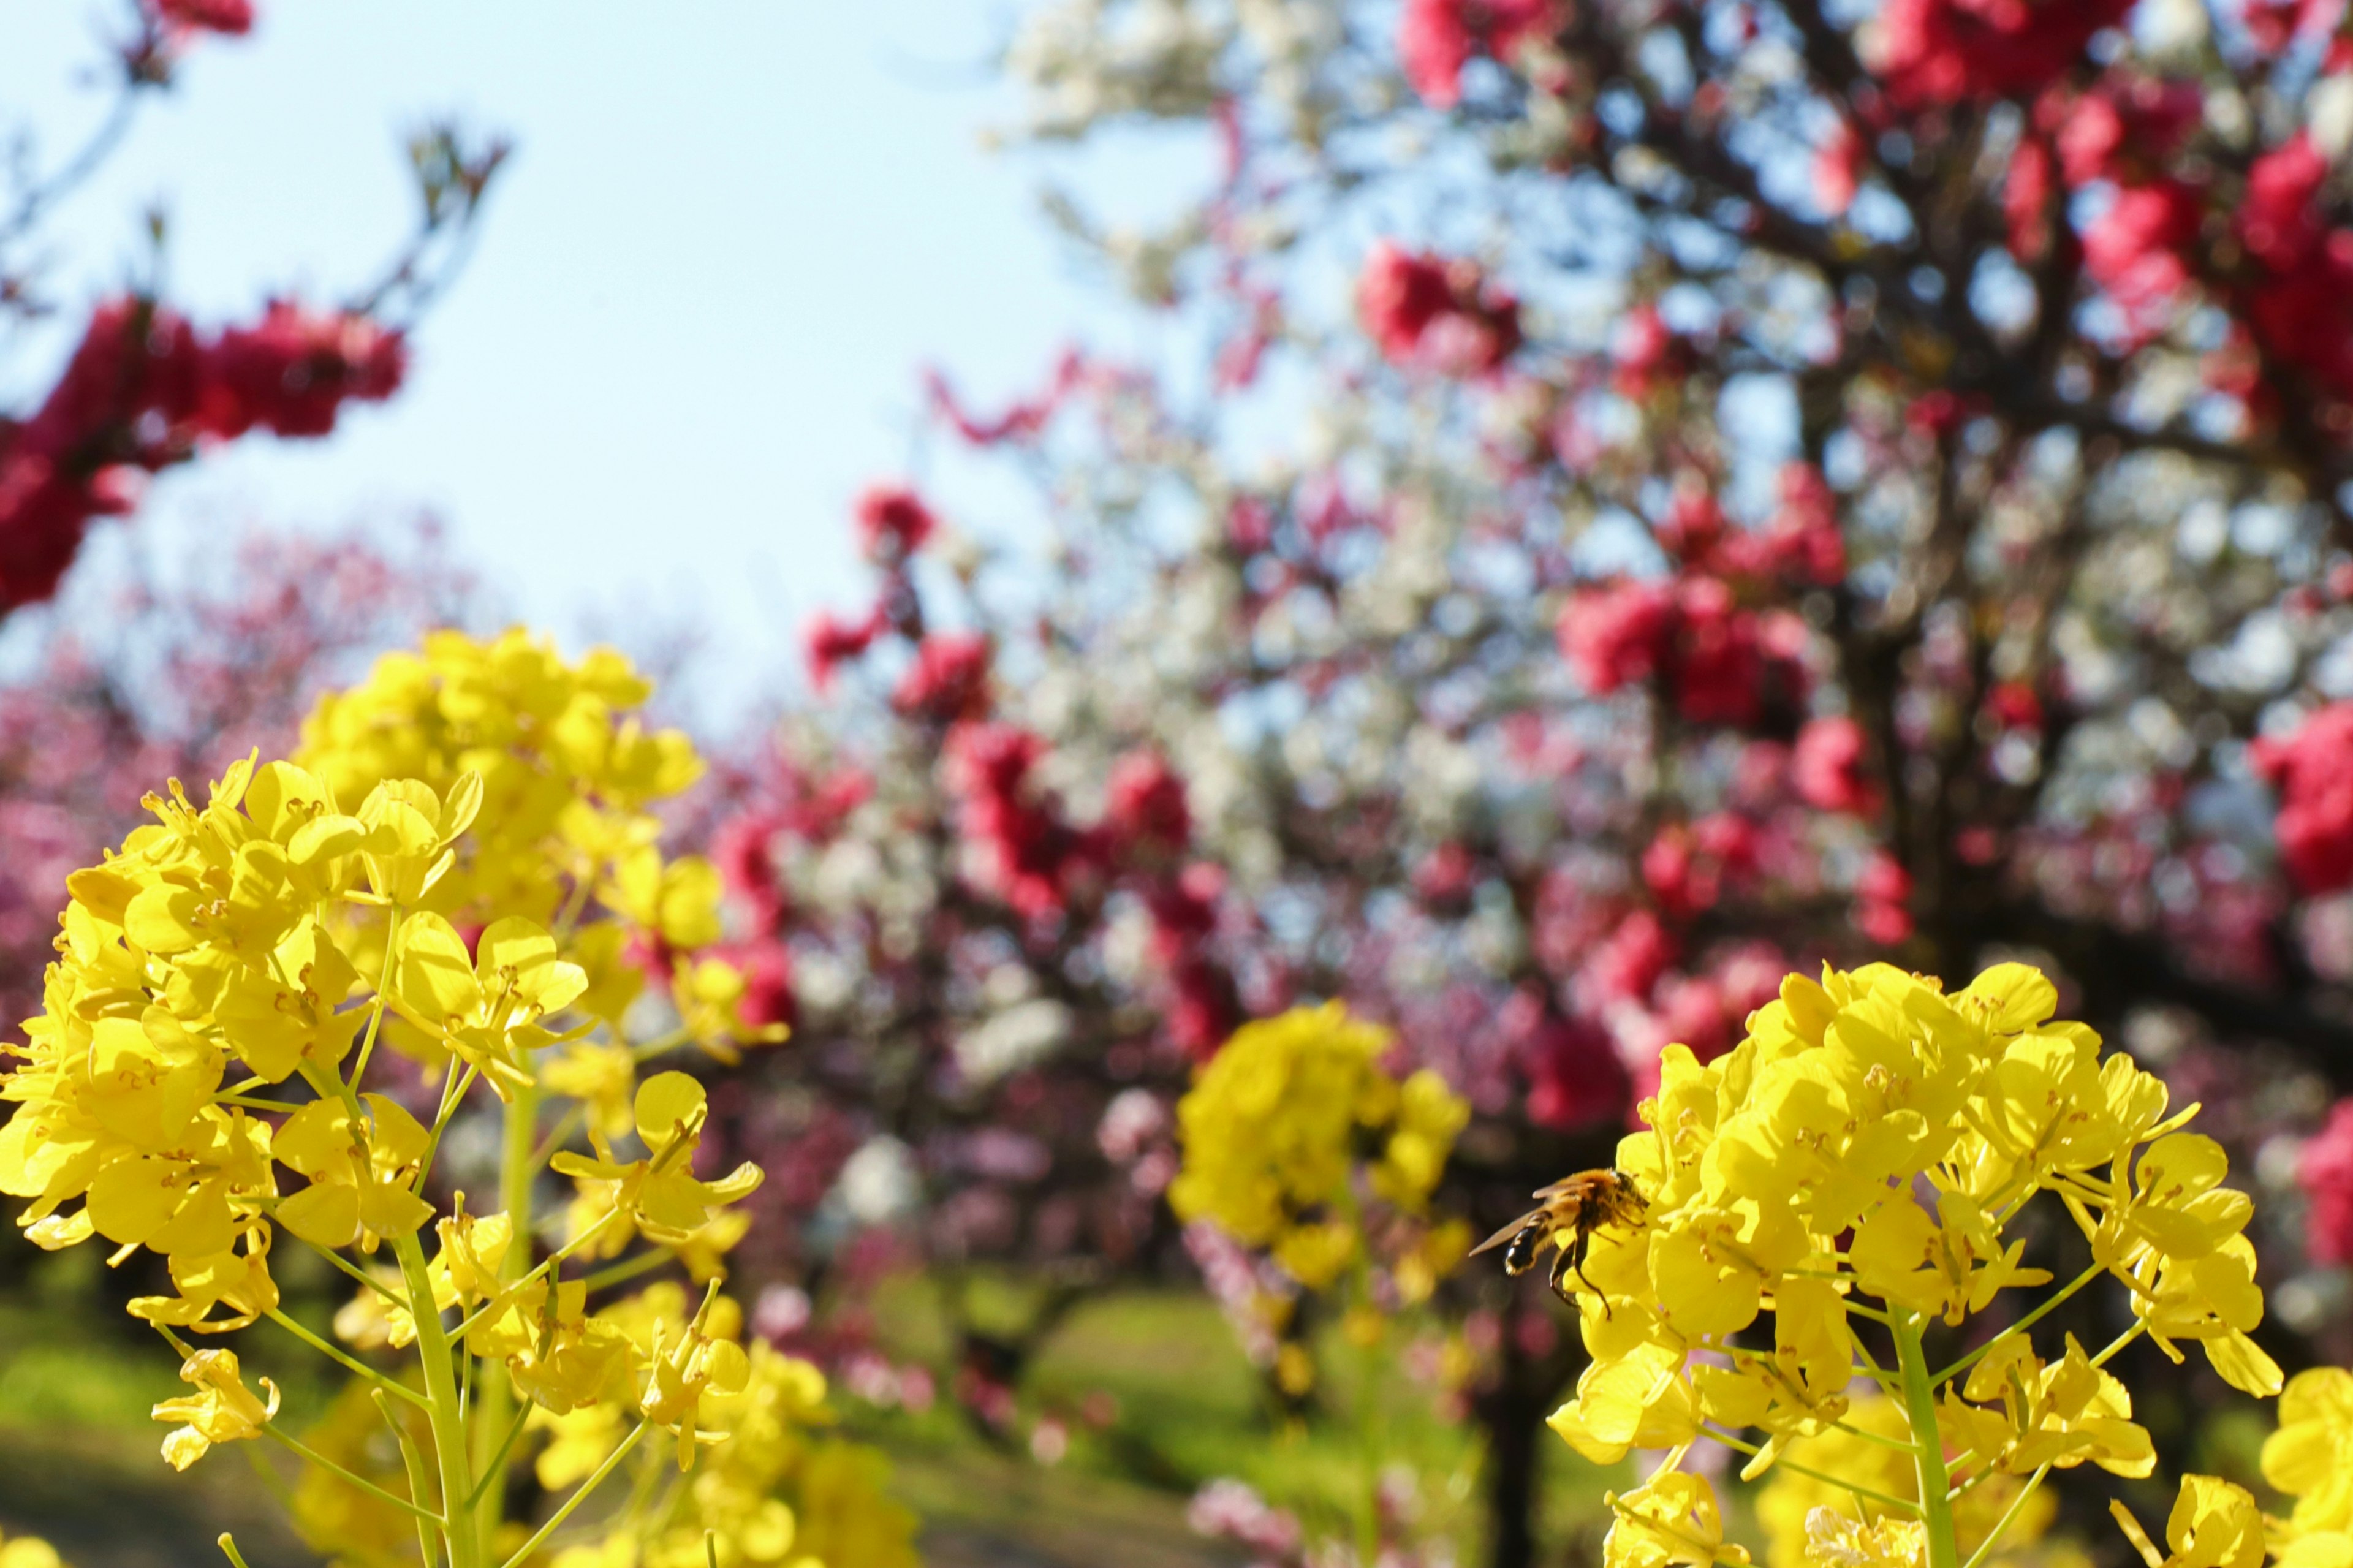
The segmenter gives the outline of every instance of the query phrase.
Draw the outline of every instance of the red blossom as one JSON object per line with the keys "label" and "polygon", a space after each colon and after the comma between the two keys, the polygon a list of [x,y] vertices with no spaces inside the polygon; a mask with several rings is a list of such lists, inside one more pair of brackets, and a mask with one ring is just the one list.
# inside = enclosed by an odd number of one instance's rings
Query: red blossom
{"label": "red blossom", "polygon": [[1646,998],[1674,956],[1675,942],[1654,913],[1639,910],[1626,917],[1612,932],[1592,950],[1581,971],[1580,981],[1592,994],[1594,1005]]}
{"label": "red blossom", "polygon": [[1566,1130],[1622,1122],[1633,1103],[1632,1082],[1608,1033],[1588,1022],[1549,1015],[1544,1017],[1515,1047],[1528,1083],[1525,1108],[1529,1120],[1541,1127]]}
{"label": "red blossom", "polygon": [[1139,851],[1165,854],[1182,850],[1190,839],[1191,823],[1184,781],[1159,752],[1148,749],[1126,753],[1113,762],[1105,784],[1106,801],[1103,825],[1115,853],[1130,856]]}
{"label": "red blossom", "polygon": [[206,355],[207,382],[201,417],[206,433],[230,439],[260,426],[282,437],[322,437],[332,432],[345,401],[383,401],[398,390],[406,371],[406,348],[402,335],[354,312],[313,310],[293,300],[272,300],[257,326],[226,330]]}
{"label": "red blossom", "polygon": [[797,1021],[797,1003],[792,988],[792,969],[789,951],[780,940],[760,939],[720,949],[719,956],[735,966],[744,979],[745,988],[737,1008],[744,1023],[754,1029],[780,1024],[788,1027]]}
{"label": "red blossom", "polygon": [[2200,124],[2205,107],[2204,91],[2195,83],[2138,79],[2105,81],[2089,91],[2072,97],[2055,89],[2036,105],[2036,124],[2051,136],[2066,184],[2075,187],[2103,179],[2135,184],[2158,171]]}
{"label": "red blossom", "polygon": [[1408,251],[1385,239],[1369,251],[1358,279],[1357,308],[1361,322],[1390,362],[1462,376],[1482,374],[1497,368],[1519,345],[1521,338],[1516,300],[1490,283],[1475,262]]}
{"label": "red blossom", "polygon": [[2012,156],[2001,187],[2001,206],[2007,226],[2009,250],[2021,261],[2032,262],[2042,258],[2051,240],[2051,199],[2056,185],[2053,155],[2049,146],[2041,137],[2030,134],[2024,138]]}
{"label": "red blossom", "polygon": [[1540,38],[1557,26],[1554,0],[1406,0],[1400,21],[1398,46],[1404,75],[1419,97],[1433,107],[1451,108],[1461,101],[1461,73],[1472,58],[1480,54],[1508,62],[1523,41]]}
{"label": "red blossom", "polygon": [[2297,1163],[2296,1179],[2307,1200],[2305,1234],[2306,1254],[2314,1264],[2327,1266],[2353,1263],[2353,1100],[2339,1100],[2332,1108],[2323,1131],[2305,1144]]}
{"label": "red blossom", "polygon": [[1858,194],[1864,144],[1849,121],[1840,119],[1816,149],[1811,167],[1815,203],[1827,216],[1839,217],[1846,215]]}
{"label": "red blossom", "polygon": [[861,552],[869,560],[886,566],[902,562],[918,552],[937,528],[936,517],[911,487],[879,483],[867,489],[859,498],[853,510]]}
{"label": "red blossom", "polygon": [[1689,356],[1687,345],[1670,328],[1654,304],[1647,300],[1631,309],[1618,325],[1611,342],[1611,357],[1615,367],[1612,384],[1620,395],[1640,401],[1660,385],[1675,380]]}
{"label": "red blossom", "polygon": [[946,782],[957,799],[957,828],[975,857],[977,885],[999,898],[1023,920],[1044,920],[1062,912],[1073,878],[1088,867],[1091,847],[1060,818],[1058,803],[1036,785],[1032,773],[1048,751],[1045,741],[1035,734],[1001,722],[962,723],[950,734],[945,753]]}
{"label": "red blossom", "polygon": [[1769,627],[1755,613],[1740,607],[1729,585],[1719,578],[1694,574],[1672,583],[1630,581],[1578,594],[1564,607],[1556,629],[1561,648],[1591,692],[1600,696],[1657,677],[1665,679],[1680,715],[1694,724],[1748,724],[1759,717],[1768,690],[1799,683],[1789,641],[1778,623]]}
{"label": "red blossom", "polygon": [[2122,24],[2133,0],[1889,0],[1878,17],[1879,47],[1873,64],[1898,107],[1915,108],[1985,100],[2030,93],[2054,79],[2080,59],[2094,33]]}
{"label": "red blossom", "polygon": [[972,445],[1025,444],[1036,440],[1064,402],[1086,380],[1087,363],[1075,350],[1063,353],[1046,389],[1036,396],[1013,402],[1001,414],[987,417],[971,413],[944,375],[935,369],[926,372],[924,378],[931,411]]}
{"label": "red blossom", "polygon": [[1899,944],[1912,934],[1915,924],[1906,906],[1913,890],[1913,879],[1900,863],[1884,851],[1875,851],[1867,858],[1854,884],[1856,901],[1854,919],[1857,929],[1874,942],[1885,946]]}
{"label": "red blossom", "polygon": [[157,20],[168,27],[184,31],[201,31],[239,37],[250,31],[256,16],[250,0],[144,0]]}
{"label": "red blossom", "polygon": [[892,691],[892,703],[900,712],[944,721],[978,717],[986,710],[991,655],[987,637],[975,633],[934,633],[918,642],[913,661]]}
{"label": "red blossom", "polygon": [[1831,717],[1810,721],[1801,729],[1791,755],[1791,783],[1800,799],[1820,810],[1849,813],[1869,811],[1875,798],[1866,770],[1867,742],[1860,725],[1848,717]]}
{"label": "red blossom", "polygon": [[2085,268],[2125,317],[2129,334],[2142,338],[2159,325],[2189,279],[2181,252],[2197,237],[2204,208],[2197,193],[2177,181],[2167,180],[2119,190],[2108,208],[2088,226],[2082,238]]}
{"label": "red blossom", "polygon": [[813,684],[820,694],[829,689],[840,664],[862,656],[889,624],[881,606],[878,605],[858,622],[843,622],[828,611],[819,611],[810,620],[803,632],[804,657]]}
{"label": "red blossom", "polygon": [[1589,691],[1601,696],[1652,679],[1662,671],[1670,654],[1679,618],[1671,584],[1648,581],[1629,581],[1578,594],[1562,614],[1556,628],[1561,649]]}
{"label": "red blossom", "polygon": [[2250,746],[2249,760],[2257,774],[2274,784],[2280,797],[2274,829],[2283,859],[2295,883],[2307,895],[2320,895],[2353,886],[2353,702],[2339,702],[2319,710],[2286,738],[2262,738]]}

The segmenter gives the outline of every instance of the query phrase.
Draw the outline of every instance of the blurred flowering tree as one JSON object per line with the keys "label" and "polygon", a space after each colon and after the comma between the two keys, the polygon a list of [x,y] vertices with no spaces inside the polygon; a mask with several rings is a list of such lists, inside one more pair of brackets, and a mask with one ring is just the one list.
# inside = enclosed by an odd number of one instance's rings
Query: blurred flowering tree
{"label": "blurred flowering tree", "polygon": [[[900,487],[870,494],[857,518],[881,584],[871,607],[811,627],[810,668],[838,706],[795,726],[723,856],[802,1042],[765,1070],[799,1076],[801,1150],[855,1150],[836,1194],[941,1257],[1051,1258],[1068,1273],[1157,1254],[1172,1152],[1168,1097],[1242,1018],[1327,996],[1395,1027],[1399,1068],[1435,1068],[1472,1107],[1439,1203],[1493,1226],[1539,1182],[1600,1162],[1670,1040],[1717,1054],[1791,964],[1874,953],[1948,975],[2023,951],[2063,974],[2080,1016],[2173,1062],[2251,1142],[2313,1116],[2299,1089],[2353,1077],[2353,38],[2327,0],[1694,5],[1537,0],[1065,0],[1035,7],[1007,53],[1035,143],[1095,142],[1139,122],[1198,126],[1219,161],[1208,195],[1151,232],[1103,223],[1069,195],[1054,210],[1146,304],[1193,324],[1213,351],[1198,374],[1069,358],[1037,400],[981,416],[934,381],[940,423],[1035,478],[1051,550],[993,555]],[[1487,1368],[1463,1390],[1489,1428],[1494,1563],[1528,1562],[1539,1422],[1581,1357],[1527,1307],[1471,1321]],[[1302,1279],[1198,1226],[1191,1247],[1274,1369],[1300,1319],[1264,1311]],[[2339,1116],[2302,1163],[2319,1263],[2353,1256],[2353,1121]],[[1368,1235],[1377,1302],[1408,1300],[1400,1261]],[[2316,1274],[2280,1299],[2311,1327],[2335,1287]],[[2267,1049],[2302,1066],[2283,1078],[2229,1065]]]}
{"label": "blurred flowering tree", "polygon": [[[408,147],[421,204],[416,229],[378,280],[338,305],[273,298],[252,321],[200,330],[161,296],[164,220],[149,216],[155,252],[142,281],[109,292],[90,308],[77,344],[44,397],[16,416],[0,416],[0,613],[51,597],[93,520],[132,511],[145,477],[199,457],[206,447],[263,431],[290,439],[328,436],[346,403],[385,400],[398,389],[407,367],[406,329],[456,271],[488,185],[507,152],[502,142],[476,142],[452,124],[436,124],[418,132]],[[32,325],[71,307],[61,298],[48,221],[122,142],[145,101],[173,87],[184,55],[217,38],[247,35],[256,23],[251,0],[125,0],[102,75],[112,101],[86,142],[44,166],[30,126],[15,129],[18,150],[0,193],[0,357],[24,354]]]}

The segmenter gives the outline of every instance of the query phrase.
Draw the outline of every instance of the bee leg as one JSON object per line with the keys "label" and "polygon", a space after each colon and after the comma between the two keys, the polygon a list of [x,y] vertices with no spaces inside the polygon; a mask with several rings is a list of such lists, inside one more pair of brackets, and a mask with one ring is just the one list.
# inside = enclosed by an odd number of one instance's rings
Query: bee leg
{"label": "bee leg", "polygon": [[1576,1298],[1567,1286],[1567,1279],[1572,1273],[1601,1300],[1605,1320],[1610,1316],[1611,1310],[1607,1298],[1584,1272],[1589,1237],[1580,1231],[1557,1252],[1548,1280],[1553,1290],[1565,1302],[1576,1306]]}
{"label": "bee leg", "polygon": [[1580,1232],[1576,1237],[1569,1254],[1571,1271],[1603,1300],[1605,1321],[1609,1318],[1610,1310],[1607,1296],[1589,1279],[1583,1269],[1587,1259],[1589,1242],[1589,1233]]}

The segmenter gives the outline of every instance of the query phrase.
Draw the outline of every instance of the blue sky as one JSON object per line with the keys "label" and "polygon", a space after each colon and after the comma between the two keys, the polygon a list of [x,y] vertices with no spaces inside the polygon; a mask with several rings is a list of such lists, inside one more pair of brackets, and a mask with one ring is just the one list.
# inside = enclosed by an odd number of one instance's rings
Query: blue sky
{"label": "blue sky", "polygon": [[[1115,342],[1136,329],[1035,216],[1038,162],[985,152],[977,133],[1014,107],[985,67],[1011,8],[967,0],[715,0],[670,7],[533,0],[265,0],[252,38],[204,43],[101,179],[78,196],[58,223],[60,293],[77,305],[122,279],[141,248],[139,213],[159,197],[172,213],[171,292],[204,321],[248,314],[274,289],[333,299],[370,276],[404,234],[411,206],[396,137],[422,115],[455,110],[518,142],[470,268],[418,333],[412,382],[394,405],[360,410],[325,444],[252,442],[163,480],[149,501],[150,526],[179,531],[227,526],[329,527],[431,508],[522,616],[573,636],[591,619],[689,622],[710,628],[740,689],[789,661],[795,631],[810,608],[860,591],[841,520],[860,485],[908,461],[922,364],[938,362],[986,400],[1029,385],[1065,341]],[[0,108],[41,128],[54,156],[100,104],[85,71],[114,12],[100,0],[0,0],[11,48],[0,61]],[[1174,195],[1192,160],[1180,152],[1130,165],[1129,201]],[[29,354],[0,368],[12,404],[54,368]]]}

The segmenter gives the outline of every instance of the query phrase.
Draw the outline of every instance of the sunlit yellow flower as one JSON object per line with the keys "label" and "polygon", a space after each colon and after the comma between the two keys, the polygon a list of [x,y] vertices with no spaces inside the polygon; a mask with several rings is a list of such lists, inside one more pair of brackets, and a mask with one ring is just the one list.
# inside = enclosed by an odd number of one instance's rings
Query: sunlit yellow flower
{"label": "sunlit yellow flower", "polygon": [[2218,1477],[2184,1475],[2165,1530],[2168,1552],[2160,1556],[2134,1517],[2120,1502],[2110,1502],[2111,1511],[2150,1568],[2262,1568],[2266,1551],[2263,1521],[2252,1496],[2246,1490]]}
{"label": "sunlit yellow flower", "polygon": [[188,1356],[180,1369],[181,1379],[195,1387],[196,1393],[158,1403],[152,1413],[156,1421],[185,1423],[164,1437],[162,1453],[175,1469],[185,1470],[215,1445],[251,1438],[275,1415],[280,1403],[279,1388],[268,1378],[259,1380],[268,1396],[266,1404],[243,1384],[236,1354],[227,1350],[205,1350]]}
{"label": "sunlit yellow flower", "polygon": [[595,1160],[570,1153],[557,1153],[552,1162],[554,1168],[586,1184],[611,1184],[609,1202],[650,1239],[668,1244],[683,1243],[712,1221],[714,1211],[748,1194],[759,1186],[764,1173],[748,1161],[715,1183],[696,1179],[691,1167],[708,1113],[703,1087],[689,1075],[671,1071],[649,1079],[639,1087],[634,1106],[638,1135],[649,1152],[647,1158],[621,1163],[604,1149]]}
{"label": "sunlit yellow flower", "polygon": [[1604,1544],[1604,1568],[1668,1568],[1672,1563],[1692,1568],[1711,1568],[1712,1563],[1746,1564],[1750,1559],[1745,1548],[1725,1544],[1719,1509],[1711,1484],[1703,1477],[1671,1469],[1661,1471],[1633,1491],[1608,1498],[1615,1517]]}

